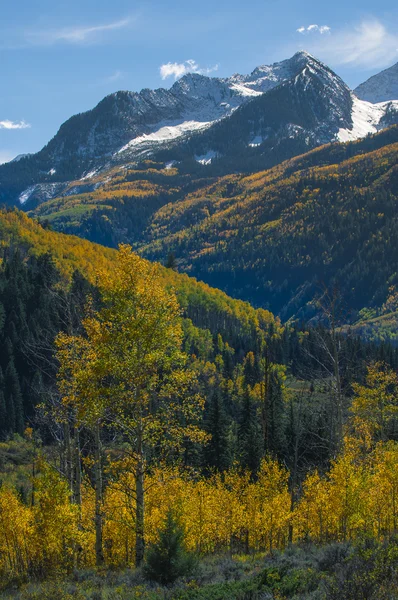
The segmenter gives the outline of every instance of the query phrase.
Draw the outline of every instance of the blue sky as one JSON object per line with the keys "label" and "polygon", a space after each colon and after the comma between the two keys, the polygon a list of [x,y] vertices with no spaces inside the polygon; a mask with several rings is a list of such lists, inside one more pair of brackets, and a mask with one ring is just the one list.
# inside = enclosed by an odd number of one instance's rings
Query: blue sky
{"label": "blue sky", "polygon": [[223,77],[237,72],[247,73],[257,66],[287,58],[300,49],[305,49],[326,62],[353,87],[374,73],[398,61],[398,6],[395,0],[386,0],[378,5],[372,0],[336,0],[326,3],[319,0],[284,1],[272,0],[231,0],[227,2],[178,0],[146,0],[135,2],[124,0],[73,0],[63,3],[46,0],[20,0],[4,3],[1,10],[0,33],[0,64],[2,79],[2,92],[0,96],[0,163],[20,153],[37,151],[54,135],[61,124],[71,115],[91,108],[106,95],[119,89],[138,90],[144,87],[170,87],[176,78],[190,69]]}

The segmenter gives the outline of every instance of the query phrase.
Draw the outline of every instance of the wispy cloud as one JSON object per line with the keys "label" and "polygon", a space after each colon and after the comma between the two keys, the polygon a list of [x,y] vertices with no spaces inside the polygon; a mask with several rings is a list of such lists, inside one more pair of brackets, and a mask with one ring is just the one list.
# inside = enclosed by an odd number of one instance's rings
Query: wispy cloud
{"label": "wispy cloud", "polygon": [[126,28],[134,22],[133,18],[129,17],[118,21],[103,24],[86,26],[76,26],[61,28],[35,30],[26,32],[26,38],[27,42],[33,45],[52,45],[58,43],[80,44],[95,43],[102,39],[107,33]]}
{"label": "wispy cloud", "polygon": [[386,26],[376,19],[367,19],[356,25],[333,31],[330,35],[316,38],[309,38],[306,47],[311,52],[333,65],[342,65],[366,69],[382,68],[398,60],[398,33],[388,31]]}
{"label": "wispy cloud", "polygon": [[318,33],[322,35],[324,34],[328,34],[331,32],[331,28],[329,26],[325,25],[320,26],[316,24],[312,24],[306,27],[304,25],[296,30],[299,33],[304,35],[314,33]]}
{"label": "wispy cloud", "polygon": [[119,81],[123,79],[125,75],[122,71],[118,70],[116,70],[116,71],[107,77],[106,76],[103,80],[102,78],[102,83],[106,84],[113,83],[117,81]]}
{"label": "wispy cloud", "polygon": [[30,124],[29,124],[22,120],[17,122],[9,120],[5,119],[7,120],[4,120],[0,121],[0,129],[14,130],[15,129],[22,129],[31,128]]}
{"label": "wispy cloud", "polygon": [[160,66],[160,74],[162,79],[164,80],[170,77],[174,77],[175,80],[190,72],[194,73],[203,74],[207,75],[213,72],[218,70],[218,64],[208,68],[201,68],[195,60],[190,59],[181,63],[173,63],[169,62]]}

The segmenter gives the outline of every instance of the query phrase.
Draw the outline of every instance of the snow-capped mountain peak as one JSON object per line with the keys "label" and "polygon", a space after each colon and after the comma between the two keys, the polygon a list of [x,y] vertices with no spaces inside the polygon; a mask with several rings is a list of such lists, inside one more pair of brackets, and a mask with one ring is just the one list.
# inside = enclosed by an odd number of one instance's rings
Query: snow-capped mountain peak
{"label": "snow-capped mountain peak", "polygon": [[[139,92],[119,91],[107,96],[92,110],[73,116],[61,126],[54,138],[38,153],[0,167],[0,197],[10,202],[30,203],[67,192],[69,181],[79,179],[87,186],[91,176],[112,165],[136,163],[149,156],[168,164],[188,158],[196,161],[208,168],[212,161],[223,162],[239,171],[247,156],[257,157],[253,164],[264,167],[324,143],[349,140],[371,133],[398,121],[398,104],[394,102],[373,105],[356,97],[338,75],[309,53],[300,51],[290,58],[270,65],[260,65],[247,75],[236,74],[226,78],[210,77],[196,73],[186,74],[168,89],[144,89]],[[396,66],[379,75],[384,79],[394,83]]]}

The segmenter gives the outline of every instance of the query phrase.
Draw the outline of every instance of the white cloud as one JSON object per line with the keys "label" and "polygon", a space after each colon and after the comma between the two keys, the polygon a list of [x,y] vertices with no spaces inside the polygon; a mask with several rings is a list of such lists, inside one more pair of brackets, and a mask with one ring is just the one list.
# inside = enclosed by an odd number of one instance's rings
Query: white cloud
{"label": "white cloud", "polygon": [[34,31],[27,32],[26,37],[28,42],[34,45],[51,45],[59,42],[75,44],[93,43],[102,37],[103,34],[128,27],[134,21],[130,18],[127,18],[111,23],[92,26],[80,26]]}
{"label": "white cloud", "polygon": [[319,26],[316,24],[312,24],[308,26],[307,27],[303,26],[297,29],[296,31],[301,34],[318,33],[322,34],[321,35],[330,33],[331,32],[331,28],[329,26],[325,25]]}
{"label": "white cloud", "polygon": [[190,72],[194,73],[203,74],[207,75],[213,72],[218,70],[218,64],[212,67],[208,68],[201,68],[195,60],[190,59],[182,63],[171,63],[171,62],[161,65],[160,69],[160,74],[162,79],[164,80],[170,77],[174,77],[175,80]]}
{"label": "white cloud", "polygon": [[385,25],[376,19],[370,19],[362,22],[355,26],[348,27],[334,32],[330,35],[311,40],[307,47],[309,51],[332,65],[343,65],[367,69],[382,68],[398,60],[398,34],[388,31]]}
{"label": "white cloud", "polygon": [[23,129],[30,128],[30,124],[29,124],[22,120],[22,121],[17,122],[9,120],[5,119],[7,120],[4,120],[0,121],[0,129],[6,129],[10,130],[15,129]]}

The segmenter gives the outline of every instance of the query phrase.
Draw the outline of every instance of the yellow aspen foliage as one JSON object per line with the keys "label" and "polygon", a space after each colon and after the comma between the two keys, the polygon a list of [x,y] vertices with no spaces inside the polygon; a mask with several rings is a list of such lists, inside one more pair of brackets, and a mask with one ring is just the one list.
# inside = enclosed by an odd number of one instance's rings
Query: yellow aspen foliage
{"label": "yellow aspen foliage", "polygon": [[372,516],[373,528],[372,533],[379,538],[391,535],[397,531],[398,523],[398,445],[394,442],[390,442],[384,443],[379,443],[376,447],[371,458],[371,464],[372,474],[368,491],[368,506],[369,512]]}
{"label": "yellow aspen foliage", "polygon": [[288,489],[288,472],[275,461],[269,458],[262,461],[256,482],[249,484],[247,492],[247,505],[249,544],[253,549],[266,549],[271,552],[275,549],[284,547],[287,540],[290,515],[290,497]]}
{"label": "yellow aspen foliage", "polygon": [[329,510],[331,519],[331,531],[333,539],[342,540],[352,539],[362,532],[366,531],[366,504],[368,496],[368,471],[365,465],[356,459],[356,455],[349,452],[344,452],[332,465],[328,478],[329,482],[328,490],[329,492]]}
{"label": "yellow aspen foliage", "polygon": [[30,509],[22,504],[15,491],[4,486],[0,487],[0,578],[5,581],[20,578],[28,572],[33,563],[33,553],[32,538],[33,530],[32,515]]}
{"label": "yellow aspen foliage", "polygon": [[321,478],[318,471],[316,471],[307,475],[303,485],[303,495],[293,515],[294,523],[294,528],[296,540],[315,540],[322,543],[331,537],[332,526],[330,520],[331,514],[329,500],[329,483],[325,478]]}
{"label": "yellow aspen foliage", "polygon": [[364,438],[371,438],[376,441],[380,440],[387,441],[389,427],[394,418],[398,416],[398,377],[397,373],[383,363],[379,362],[371,365],[368,368],[365,386],[354,384],[353,387],[355,394],[351,409],[354,428],[361,433]]}
{"label": "yellow aspen foliage", "polygon": [[38,573],[55,572],[62,570],[70,571],[74,565],[74,557],[79,551],[84,533],[78,528],[78,513],[77,506],[71,503],[70,494],[67,483],[51,466],[43,462],[40,466],[40,473],[35,482],[35,498],[32,510],[32,518],[34,526],[33,538],[33,547],[35,548],[34,565]]}
{"label": "yellow aspen foliage", "polygon": [[236,467],[227,472],[215,475],[212,482],[217,500],[216,510],[217,524],[217,533],[218,537],[217,542],[218,547],[226,548],[233,552],[235,542],[245,540],[246,528],[245,518],[246,508],[246,499],[250,476],[248,472],[239,472]]}

